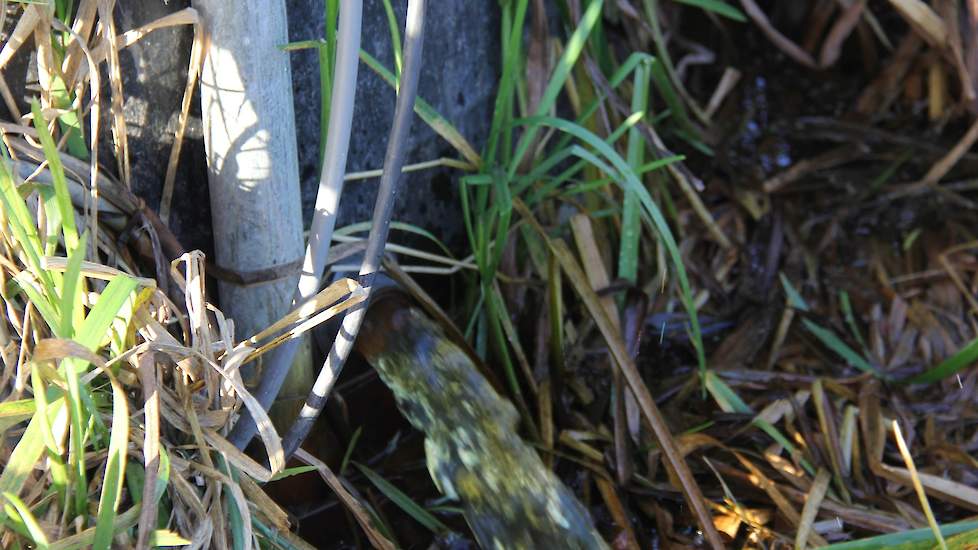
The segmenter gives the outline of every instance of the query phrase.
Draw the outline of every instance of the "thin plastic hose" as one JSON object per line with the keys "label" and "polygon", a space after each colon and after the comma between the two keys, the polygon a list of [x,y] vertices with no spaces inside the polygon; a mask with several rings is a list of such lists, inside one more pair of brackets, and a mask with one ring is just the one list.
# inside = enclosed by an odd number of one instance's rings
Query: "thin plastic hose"
{"label": "thin plastic hose", "polygon": [[392,212],[399,186],[407,141],[412,119],[421,64],[426,0],[409,0],[406,20],[403,69],[396,104],[394,120],[390,133],[383,171],[373,214],[372,224],[358,279],[367,293],[367,299],[345,315],[340,329],[316,381],[297,419],[283,440],[283,448],[287,460],[305,439],[322,410],[328,396],[352,349],[364,317],[375,277],[379,270],[383,252],[387,239]]}
{"label": "thin plastic hose", "polygon": [[[319,289],[336,221],[338,205],[342,194],[355,100],[360,48],[362,13],[362,0],[345,0],[341,4],[339,18],[338,45],[333,80],[334,89],[330,105],[330,117],[321,176],[309,238],[297,289],[291,304],[292,309],[311,298]],[[271,352],[258,387],[253,395],[266,411],[275,400],[293,362],[300,340],[294,338]],[[256,434],[258,428],[246,410],[229,435],[229,442],[242,450]]]}

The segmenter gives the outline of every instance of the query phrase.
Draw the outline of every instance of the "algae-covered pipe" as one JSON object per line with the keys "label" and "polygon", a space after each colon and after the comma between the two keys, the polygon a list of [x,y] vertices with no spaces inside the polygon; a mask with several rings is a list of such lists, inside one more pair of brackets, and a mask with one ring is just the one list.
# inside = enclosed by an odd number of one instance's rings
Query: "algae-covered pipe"
{"label": "algae-covered pipe", "polygon": [[483,548],[528,549],[532,548],[599,549],[608,547],[595,529],[586,510],[569,489],[545,466],[535,450],[521,439],[516,430],[517,412],[511,403],[498,395],[464,352],[447,337],[439,326],[399,295],[376,301],[368,312],[356,346],[378,372],[382,380],[393,392],[401,411],[412,425],[425,434],[425,449],[429,473],[442,494],[460,502],[469,525]]}

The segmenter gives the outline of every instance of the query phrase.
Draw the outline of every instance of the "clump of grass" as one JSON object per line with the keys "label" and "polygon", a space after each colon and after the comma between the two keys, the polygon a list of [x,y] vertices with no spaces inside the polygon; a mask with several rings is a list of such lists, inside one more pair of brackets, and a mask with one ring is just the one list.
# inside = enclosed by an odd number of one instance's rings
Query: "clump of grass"
{"label": "clump of grass", "polygon": [[[244,389],[235,368],[249,355],[247,346],[231,349],[233,334],[225,318],[205,301],[202,291],[203,261],[199,254],[185,256],[169,275],[187,301],[177,306],[151,280],[86,259],[88,232],[77,235],[76,213],[61,165],[38,104],[34,106],[35,120],[53,184],[37,186],[17,179],[6,147],[0,169],[4,254],[4,373],[0,407],[4,439],[11,444],[0,478],[5,507],[0,512],[4,547],[31,545],[48,548],[172,545],[230,537],[245,542],[258,522],[288,531],[285,513],[266,498],[256,498],[261,491],[251,479],[237,477],[241,470],[256,480],[269,480],[272,475],[225,442],[221,434]],[[183,343],[171,335],[168,326],[174,323],[189,330]],[[40,200],[41,219],[29,209],[25,199]],[[266,431],[266,443],[274,450],[278,436]],[[230,510],[230,520],[215,521],[220,510]]]}
{"label": "clump of grass", "polygon": [[[0,389],[0,547],[31,547],[55,549],[200,545],[246,547],[308,548],[292,533],[288,514],[263,493],[260,483],[297,472],[284,469],[280,440],[265,413],[245,389],[236,367],[362,300],[358,286],[348,279],[316,296],[301,313],[242,343],[236,343],[232,325],[204,294],[204,258],[199,252],[184,254],[169,266],[163,255],[182,252],[164,226],[119,181],[100,170],[97,159],[99,103],[97,63],[107,59],[111,70],[116,51],[157,28],[177,24],[196,24],[196,14],[190,9],[117,38],[109,25],[95,26],[98,19],[112,16],[100,2],[85,0],[77,4],[57,2],[55,20],[38,4],[25,4],[13,35],[38,37],[40,56],[51,47],[59,63],[40,65],[42,90],[24,124],[6,124],[0,153],[0,293],[5,313],[0,325],[3,367]],[[244,407],[259,420],[260,434],[270,458],[268,468],[255,462],[225,440],[228,424]],[[116,125],[114,142],[117,158],[125,159],[125,127]],[[131,219],[145,228],[125,246],[119,243]],[[133,255],[150,261],[152,278],[142,277]],[[109,107],[113,120],[121,124],[121,96]],[[122,92],[118,72],[109,70],[114,95]],[[86,138],[84,119],[91,118],[90,133]],[[375,531],[364,515],[367,533]],[[356,499],[338,488],[353,504]]]}

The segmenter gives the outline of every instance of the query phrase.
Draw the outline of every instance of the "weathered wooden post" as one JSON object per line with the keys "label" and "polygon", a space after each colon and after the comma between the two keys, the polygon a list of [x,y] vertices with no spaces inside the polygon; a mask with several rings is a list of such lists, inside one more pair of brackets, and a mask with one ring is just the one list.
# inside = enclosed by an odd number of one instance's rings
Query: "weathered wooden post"
{"label": "weathered wooden post", "polygon": [[[270,270],[261,282],[245,286],[223,281],[218,285],[222,310],[234,320],[237,339],[247,338],[277,320],[288,311],[304,250],[291,75],[288,55],[279,48],[288,41],[285,0],[256,0],[245,4],[223,0],[193,0],[201,14],[207,41],[201,79],[201,103],[207,158],[217,265],[228,270],[251,273]],[[308,355],[300,372],[293,372],[290,381],[299,384],[298,393],[303,393],[302,382],[312,380]],[[249,386],[257,381],[254,367],[242,373]]]}

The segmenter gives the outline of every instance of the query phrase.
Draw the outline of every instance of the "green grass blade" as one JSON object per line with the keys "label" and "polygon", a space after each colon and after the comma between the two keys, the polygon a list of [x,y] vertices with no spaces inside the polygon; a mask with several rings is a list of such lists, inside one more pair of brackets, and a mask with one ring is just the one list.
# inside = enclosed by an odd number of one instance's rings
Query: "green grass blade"
{"label": "green grass blade", "polygon": [[[634,284],[637,280],[638,274],[638,266],[639,242],[641,234],[640,205],[637,197],[633,191],[625,191],[622,204],[621,231],[618,264],[618,276]],[[634,86],[631,106],[633,113],[646,113],[648,106],[648,85],[649,81],[648,64],[643,63],[638,66],[634,74]],[[645,145],[640,133],[637,128],[632,127],[629,131],[627,149],[627,160],[632,169],[637,173],[644,161],[644,151]]]}
{"label": "green grass blade", "polygon": [[61,332],[62,338],[72,338],[74,334],[74,328],[77,322],[83,318],[83,313],[81,309],[81,286],[82,282],[81,265],[85,257],[87,238],[87,233],[83,233],[78,247],[70,254],[62,281],[60,308]]}
{"label": "green grass blade", "polygon": [[651,65],[651,72],[652,78],[660,95],[667,105],[670,112],[680,124],[680,128],[690,128],[690,123],[686,109],[669,76],[669,72],[667,66],[660,60],[663,58],[657,58]]}
{"label": "green grass blade", "polygon": [[[572,149],[573,154],[599,170],[607,174],[617,174],[617,171],[595,154],[581,146],[573,146]],[[634,192],[630,190],[626,192],[634,194]]]}
{"label": "green grass blade", "polygon": [[[476,249],[477,237],[476,228],[474,224],[474,218],[469,193],[469,189],[468,177],[461,177],[459,183],[459,194],[462,210],[463,225],[466,231],[466,235],[471,245]],[[477,248],[474,252],[478,253]]]}
{"label": "green grass blade", "polygon": [[[454,147],[459,154],[475,167],[482,166],[482,159],[472,146],[453,125],[432,107],[429,103],[418,97],[415,102],[414,111],[433,131]],[[361,49],[360,56],[361,61],[391,86],[396,88],[398,80],[394,75],[377,60],[368,53]]]}
{"label": "green grass blade", "polygon": [[[454,258],[449,248],[431,232],[415,225],[396,221],[391,221],[390,226],[391,230],[397,230],[421,236],[435,244],[447,257]],[[352,224],[334,230],[334,235],[351,235],[357,233],[368,232],[372,224],[369,220]]]}
{"label": "green grass blade", "polygon": [[[0,475],[0,493],[7,493],[18,494],[25,484],[28,477],[33,471],[35,465],[41,457],[45,446],[39,415],[54,413],[59,414],[61,409],[65,404],[63,399],[54,401],[47,411],[41,410],[36,410],[34,416],[21,436],[16,446],[6,461],[6,465]],[[6,517],[6,513],[0,510],[0,522]]]}
{"label": "green grass blade", "polygon": [[[659,21],[659,11],[657,7],[659,0],[644,0],[643,4],[652,32],[652,37],[658,61],[652,67],[653,77],[660,91],[682,128],[694,134],[698,133],[697,129],[690,124],[684,105],[679,99],[680,94],[688,100],[689,96],[684,92],[682,80],[678,78],[676,69],[670,57],[665,36]],[[696,110],[696,114],[704,123],[709,121],[691,100],[690,107]]]}
{"label": "green grass blade", "polygon": [[129,439],[129,412],[127,396],[119,383],[112,379],[112,421],[107,460],[104,473],[96,523],[95,538],[93,544],[95,550],[110,549],[114,533],[114,525],[125,482],[125,469]]}
{"label": "green grass blade", "polygon": [[0,164],[0,203],[3,207],[2,212],[8,223],[15,239],[20,246],[26,257],[26,263],[45,288],[49,295],[54,296],[54,285],[50,273],[42,266],[43,248],[32,217],[23,199],[17,190],[7,162],[3,160]]}
{"label": "green grass blade", "polygon": [[66,249],[70,255],[78,247],[79,237],[75,221],[75,214],[68,191],[67,182],[57,146],[48,130],[46,122],[41,111],[40,105],[35,99],[32,103],[32,110],[34,121],[34,125],[41,143],[51,176],[56,196],[57,204],[61,214],[62,228]]}
{"label": "green grass blade", "polygon": [[[4,512],[0,518],[0,533],[6,533],[8,530],[18,534],[21,537],[28,540],[32,537],[15,509],[9,504],[1,504],[0,508]],[[2,499],[0,499],[0,503],[2,503]]]}
{"label": "green grass blade", "polygon": [[614,70],[615,58],[607,38],[604,21],[599,19],[589,39],[588,48],[601,71],[607,74]]}
{"label": "green grass blade", "polygon": [[[69,483],[68,471],[59,451],[59,446],[47,416],[42,414],[37,416],[49,459],[52,476],[52,484],[59,497],[59,501],[62,506],[68,506],[67,491]],[[48,410],[48,398],[45,386],[56,388],[55,384],[46,384],[38,365],[31,363],[31,381],[37,407],[41,410]],[[59,390],[53,390],[63,394]]]}
{"label": "green grass blade", "polygon": [[25,399],[23,400],[9,401],[0,403],[0,438],[6,430],[13,426],[31,418],[35,411],[35,399]]}
{"label": "green grass blade", "polygon": [[144,496],[143,485],[145,481],[146,472],[143,465],[139,462],[127,461],[126,468],[126,484],[129,496],[134,502],[144,502]]}
{"label": "green grass blade", "polygon": [[[602,14],[603,0],[593,0],[583,14],[580,23],[565,45],[563,54],[557,64],[541,98],[539,105],[535,114],[541,116],[550,111],[586,44],[587,39]],[[512,180],[517,170],[534,139],[539,129],[537,125],[530,125],[521,137],[509,166],[507,179]]]}
{"label": "green grass blade", "polygon": [[933,383],[952,375],[973,364],[978,358],[978,339],[974,339],[968,344],[953,355],[936,366],[918,375],[903,381],[905,383]]}
{"label": "green grass blade", "polygon": [[[62,362],[62,373],[68,386],[68,402],[71,415],[71,432],[70,443],[72,452],[70,456],[70,469],[74,477],[75,489],[75,506],[78,513],[83,513],[87,506],[87,488],[85,459],[85,426],[88,422],[89,413],[95,409],[86,405],[91,399],[86,388],[84,396],[79,381],[79,374],[86,371],[88,363],[77,359],[67,359]],[[117,276],[111,280],[101,294],[99,299],[76,334],[75,341],[92,351],[96,351],[117,314],[138,284],[135,280],[125,276]],[[119,397],[113,397],[113,424],[110,437],[110,450],[114,441],[119,442],[116,428],[115,407]],[[103,537],[108,536],[111,543],[111,529],[103,525],[99,534]],[[124,476],[124,456],[122,463],[115,465],[121,468],[114,476]],[[107,505],[113,503],[100,501],[100,518]],[[128,416],[123,420],[127,431],[120,436],[128,438]],[[107,472],[105,483],[119,483],[110,479]],[[115,517],[115,504],[111,508],[111,517]],[[110,487],[110,490],[121,490],[121,482],[117,487]],[[103,500],[107,496],[103,489]]]}
{"label": "green grass blade", "polygon": [[83,160],[89,160],[89,151],[85,141],[81,123],[82,119],[77,111],[72,108],[72,93],[66,89],[64,81],[60,76],[55,76],[51,82],[51,91],[53,103],[64,111],[58,118],[59,127],[66,138],[66,143],[69,153],[76,158]]}
{"label": "green grass blade", "polygon": [[947,550],[973,550],[978,547],[978,528],[946,539],[946,546]]}
{"label": "green grass blade", "polygon": [[495,182],[493,189],[494,193],[493,207],[496,211],[498,220],[496,228],[496,233],[494,243],[493,257],[489,269],[490,273],[495,273],[501,260],[507,240],[513,209],[512,195],[510,193],[510,188],[502,178],[498,178]]}
{"label": "green grass blade", "polygon": [[[158,505],[157,517],[158,521],[157,525],[166,525],[172,509],[164,499],[166,490],[169,484],[170,462],[165,449],[161,447],[159,453],[158,473],[153,491],[153,499]],[[143,464],[137,462],[127,461],[125,481],[130,499],[134,502],[146,503],[148,499],[144,493],[144,486],[146,474]]]}
{"label": "green grass blade", "polygon": [[[53,542],[50,546],[50,550],[79,550],[91,547],[93,543],[95,530],[92,527],[82,532]],[[116,517],[117,519],[113,529],[114,534],[118,534],[135,526],[138,522],[141,506],[137,504]]]}
{"label": "green grass blade", "polygon": [[851,365],[863,371],[874,375],[878,377],[884,377],[884,375],[872,365],[862,356],[857,353],[840,339],[831,331],[807,319],[802,320],[805,327],[818,339],[827,347],[849,363]]}
{"label": "green grass blade", "polygon": [[[581,154],[582,148],[578,145],[568,145],[564,149],[556,151],[541,164],[546,166],[547,171],[570,156],[577,156],[583,159],[566,169],[557,176],[538,188],[534,192],[527,200],[527,204],[533,204],[544,198],[566,181],[574,177],[597,157],[587,153]],[[635,113],[629,117],[604,140],[609,145],[613,144],[640,121],[642,117],[642,113]],[[541,172],[539,166],[530,174],[537,174],[536,178],[523,177],[518,179],[512,194],[519,196],[534,183],[543,177],[546,172]],[[607,183],[613,182],[615,178],[608,178]],[[606,173],[615,173],[614,169]]]}
{"label": "green grass blade", "polygon": [[[486,310],[490,330],[498,348],[499,355],[510,390],[518,408],[525,421],[532,423],[532,418],[528,418],[523,403],[521,390],[515,367],[510,356],[510,351],[506,344],[510,340],[507,336],[507,322],[509,326],[509,334],[515,335],[515,330],[511,325],[511,319],[497,285],[492,285],[488,288],[484,288],[483,293],[486,298]],[[515,349],[520,343],[514,338],[512,344]]]}
{"label": "green grass blade", "polygon": [[271,527],[262,522],[259,516],[256,516],[251,519],[260,543],[256,547],[264,550],[272,548],[277,548],[283,550],[296,550],[299,548],[286,538],[278,528]]}
{"label": "green grass blade", "polygon": [[[874,550],[879,549],[916,550],[928,550],[936,544],[934,533],[929,527],[898,532],[873,537],[829,545],[824,550]],[[944,537],[950,537],[978,529],[978,521],[973,520],[942,525],[939,530]]]}
{"label": "green grass blade", "polygon": [[807,312],[810,308],[804,299],[783,273],[779,273],[780,280],[787,296],[789,305],[794,309]]}
{"label": "green grass blade", "polygon": [[[21,499],[15,494],[8,492],[4,492],[3,496],[10,504],[25,528],[33,544],[37,550],[47,550],[49,547],[49,542],[43,530],[31,511]],[[12,517],[12,514],[8,510],[8,516]]]}
{"label": "green grass blade", "polygon": [[839,291],[840,306],[846,322],[853,336],[859,344],[866,355],[869,356],[869,348],[858,327],[856,321],[848,293],[844,290]]}
{"label": "green grass blade", "polygon": [[879,192],[880,188],[891,180],[898,172],[903,165],[914,157],[914,153],[912,149],[906,149],[877,176],[873,179],[865,189],[865,196],[869,196],[874,195]]}
{"label": "green grass blade", "polygon": [[677,243],[667,222],[647,191],[626,161],[606,142],[588,130],[572,122],[550,117],[534,117],[521,122],[533,126],[548,126],[573,135],[599,153],[614,166],[615,173],[609,175],[620,177],[617,182],[626,191],[634,192],[643,208],[643,219],[658,233],[664,244],[674,268],[680,287],[680,298],[690,318],[692,333],[691,341],[696,353],[701,376],[705,375],[706,363],[698,317],[687,275]]}
{"label": "green grass blade", "polygon": [[[607,177],[596,180],[585,182],[568,187],[563,193],[568,195],[593,191],[601,188],[615,181],[615,178]],[[675,156],[665,157],[643,165],[636,171],[636,175],[639,176],[651,171],[664,167],[670,164],[684,160],[686,158],[680,154]]]}
{"label": "green grass blade", "polygon": [[325,41],[317,50],[320,78],[320,125],[319,148],[317,167],[317,172],[321,173],[329,124],[333,82],[332,81],[335,64],[335,58],[337,43],[337,24],[339,8],[339,0],[325,0],[324,7]]}
{"label": "green grass blade", "polygon": [[26,272],[22,272],[15,275],[14,279],[18,286],[32,303],[53,333],[60,338],[62,326],[60,313],[56,307],[56,305],[49,300],[48,296],[53,298],[58,295],[52,286],[50,290],[46,288],[39,288],[35,286],[37,283],[33,273]]}
{"label": "green grass blade", "polygon": [[519,195],[523,189],[529,188],[532,184],[545,178],[553,169],[559,165],[571,155],[570,147],[566,146],[552,152],[552,153],[545,158],[536,162],[531,170],[524,175],[520,175],[514,180],[516,185],[514,192]]}
{"label": "green grass blade", "polygon": [[57,195],[53,187],[41,185],[37,188],[39,196],[42,200],[45,214],[44,218],[43,241],[44,248],[43,252],[45,256],[52,256],[56,253],[62,238],[62,221],[60,208]]}
{"label": "green grass blade", "polygon": [[[245,523],[244,514],[248,514],[249,510],[242,510],[237,500],[233,496],[230,490],[225,493],[224,498],[226,512],[228,516],[228,527],[232,536],[232,550],[243,550],[247,545],[245,531]],[[223,455],[218,455],[218,463],[221,471],[225,473],[232,482],[238,482],[236,470],[232,469]]]}
{"label": "green grass blade", "polygon": [[[639,65],[644,64],[650,64],[654,62],[655,58],[647,53],[639,52],[634,52],[619,66],[609,79],[609,88],[615,89],[630,76]],[[608,97],[603,89],[596,90],[596,95],[590,102],[581,112],[575,121],[580,125],[585,125],[586,121],[590,119]],[[573,137],[569,135],[563,135],[556,143],[554,150],[561,150],[567,147]],[[650,122],[657,123],[658,119],[654,119]]]}
{"label": "green grass blade", "polygon": [[325,146],[328,133],[330,114],[330,104],[332,96],[332,74],[334,57],[331,55],[330,50],[325,44],[321,44],[316,48],[320,77],[320,121],[319,148],[317,160],[317,172],[321,173],[324,160]]}
{"label": "green grass blade", "polygon": [[95,351],[102,342],[110,326],[133,292],[138,287],[138,282],[132,278],[120,275],[113,278],[102,292],[96,304],[89,313],[75,337],[76,341],[90,350]]}
{"label": "green grass blade", "polygon": [[675,0],[677,2],[697,7],[738,22],[746,23],[748,20],[744,13],[737,8],[728,4],[722,0]]}
{"label": "green grass blade", "polygon": [[[609,88],[615,89],[630,77],[639,65],[646,64],[651,65],[656,59],[652,56],[643,52],[634,52],[619,66],[609,79]],[[599,109],[601,105],[608,97],[604,90],[598,89],[595,97],[582,111],[576,120],[577,123],[582,125]],[[571,136],[565,136],[558,143],[557,148],[563,148],[569,141]]]}
{"label": "green grass blade", "polygon": [[[157,525],[165,525],[170,518],[171,507],[167,501],[163,498],[166,493],[166,489],[170,482],[170,458],[165,449],[160,447],[159,464],[157,468],[156,485],[152,488],[153,494],[152,501],[157,502]],[[146,482],[146,471],[141,463],[126,460],[126,488],[129,492],[129,498],[134,502],[146,503],[151,501],[143,492],[143,486]]]}
{"label": "green grass blade", "polygon": [[74,359],[65,359],[59,372],[64,376],[68,390],[67,394],[68,408],[70,413],[69,424],[69,466],[74,487],[74,498],[75,514],[86,516],[88,504],[88,493],[87,472],[85,453],[87,435],[85,428],[92,413],[98,414],[94,408],[90,408],[83,405],[81,385],[79,379],[79,371],[86,366],[87,362]]}
{"label": "green grass blade", "polygon": [[401,37],[398,22],[390,0],[383,0],[388,26],[389,33],[391,38],[395,69],[395,75],[399,80],[402,70],[402,50]]}
{"label": "green grass blade", "polygon": [[496,164],[500,146],[502,145],[503,162],[507,161],[510,152],[508,146],[512,136],[508,131],[510,121],[513,115],[513,101],[516,91],[524,32],[525,18],[528,6],[528,0],[519,0],[503,5],[502,22],[502,54],[503,66],[493,111],[493,115],[485,153],[486,162],[490,167]]}
{"label": "green grass blade", "polygon": [[735,391],[713,372],[711,371],[706,373],[704,380],[705,384],[707,390],[724,412],[730,413],[753,414],[753,410],[737,395]]}
{"label": "green grass blade", "polygon": [[339,476],[344,476],[348,465],[351,459],[353,451],[354,451],[359,440],[362,434],[362,426],[359,426],[352,435],[342,458],[338,472],[337,472]]}
{"label": "green grass blade", "polygon": [[155,488],[155,497],[158,502],[163,497],[169,484],[170,472],[171,470],[169,456],[165,449],[161,446],[159,450],[159,467],[157,480]]}
{"label": "green grass blade", "polygon": [[696,135],[690,132],[689,130],[681,128],[676,128],[673,133],[677,137],[681,139],[706,156],[711,157],[715,157],[715,152],[712,148]]}
{"label": "green grass blade", "polygon": [[[730,386],[711,370],[705,374],[705,387],[723,411],[754,415],[754,411],[750,408]],[[756,417],[751,422],[767,434],[776,442],[788,451],[793,456],[796,452],[796,446],[774,426],[762,418]],[[810,474],[814,475],[815,471],[811,464],[804,459],[800,459],[801,464]]]}
{"label": "green grass blade", "polygon": [[434,533],[443,533],[449,531],[448,527],[441,522],[426,510],[412,500],[411,498],[371,469],[356,462],[352,462],[374,486],[403,511],[423,526]]}

